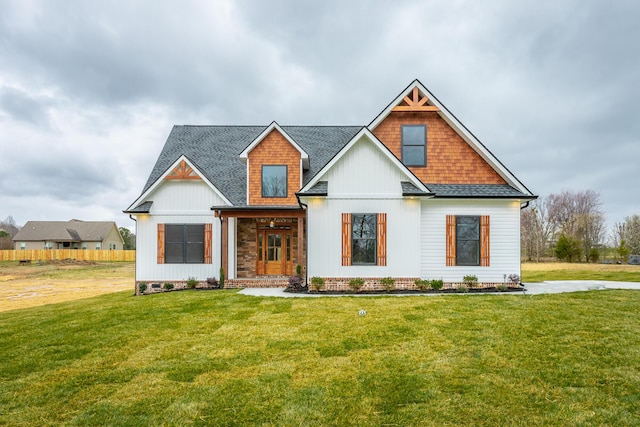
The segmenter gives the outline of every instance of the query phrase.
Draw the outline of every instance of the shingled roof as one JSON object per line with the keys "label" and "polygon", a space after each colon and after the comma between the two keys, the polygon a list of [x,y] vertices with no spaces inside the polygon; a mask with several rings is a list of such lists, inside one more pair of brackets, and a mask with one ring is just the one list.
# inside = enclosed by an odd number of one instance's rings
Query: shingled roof
{"label": "shingled roof", "polygon": [[[173,127],[140,196],[126,212],[131,213],[149,212],[150,204],[143,197],[174,164],[183,156],[215,187],[226,200],[236,207],[247,207],[247,167],[241,155],[263,132],[274,126],[284,132],[304,154],[309,160],[309,168],[303,171],[303,188],[362,130],[366,129],[370,132],[401,103],[405,101],[410,92],[416,96],[423,94],[428,103],[428,107],[437,112],[454,131],[508,183],[503,185],[467,185],[425,184],[431,193],[426,193],[407,182],[402,184],[403,195],[467,198],[515,198],[523,200],[537,198],[430,92],[418,80],[414,81],[367,126],[280,126],[274,122],[270,125],[248,126],[207,126],[177,125]],[[325,194],[327,186],[312,182],[313,188],[307,189],[305,194]]]}
{"label": "shingled roof", "polygon": [[436,198],[507,198],[532,199],[536,196],[527,195],[507,184],[425,184],[434,194]]}
{"label": "shingled roof", "polygon": [[14,237],[13,241],[44,241],[67,242],[96,241],[102,241],[108,235],[112,228],[116,226],[115,222],[89,221],[83,221],[74,219],[69,221],[28,221]]}
{"label": "shingled roof", "polygon": [[[189,159],[205,177],[210,182],[235,206],[246,206],[246,165],[238,156],[248,145],[265,130],[267,126],[201,126],[182,125],[174,126],[163,148],[142,192],[143,195],[167,170],[178,159],[183,155]],[[306,184],[363,126],[282,126],[289,136],[309,154],[310,168],[304,172],[303,180]]]}

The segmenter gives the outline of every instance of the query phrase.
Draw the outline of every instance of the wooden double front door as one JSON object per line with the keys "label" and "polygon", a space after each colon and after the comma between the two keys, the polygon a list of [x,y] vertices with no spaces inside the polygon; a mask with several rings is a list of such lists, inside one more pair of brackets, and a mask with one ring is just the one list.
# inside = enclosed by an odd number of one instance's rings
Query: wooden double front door
{"label": "wooden double front door", "polygon": [[257,238],[256,271],[258,275],[292,275],[292,235],[291,228],[266,228],[257,230]]}

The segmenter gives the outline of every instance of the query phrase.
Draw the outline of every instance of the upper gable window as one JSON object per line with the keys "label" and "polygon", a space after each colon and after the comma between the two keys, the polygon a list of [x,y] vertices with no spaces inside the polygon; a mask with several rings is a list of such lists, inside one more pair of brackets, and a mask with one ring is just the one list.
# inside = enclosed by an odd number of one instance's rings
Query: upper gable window
{"label": "upper gable window", "polygon": [[426,125],[402,125],[402,162],[407,166],[426,166]]}
{"label": "upper gable window", "polygon": [[262,197],[287,197],[287,165],[262,165]]}

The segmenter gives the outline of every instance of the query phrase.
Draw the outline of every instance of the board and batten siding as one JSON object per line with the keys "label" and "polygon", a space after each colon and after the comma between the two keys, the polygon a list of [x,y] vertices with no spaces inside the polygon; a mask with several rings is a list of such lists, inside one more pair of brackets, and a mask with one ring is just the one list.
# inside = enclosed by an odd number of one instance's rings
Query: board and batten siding
{"label": "board and batten siding", "polygon": [[[318,276],[326,277],[417,277],[419,273],[419,234],[420,204],[417,200],[389,199],[351,200],[346,199],[316,199],[308,200],[308,277]],[[365,265],[342,266],[342,213],[386,213],[387,266]]]}
{"label": "board and batten siding", "polygon": [[[442,279],[446,282],[461,282],[464,275],[471,274],[477,275],[479,282],[502,282],[511,274],[520,274],[520,202],[510,200],[441,200],[431,199],[422,201],[421,222],[420,277],[424,279]],[[446,266],[446,215],[468,215],[477,216],[488,215],[490,219],[490,266]]]}
{"label": "board and batten siding", "polygon": [[[308,258],[308,276],[333,277],[417,277],[419,273],[420,201],[402,197],[401,181],[409,180],[388,158],[365,137],[357,142],[319,180],[328,181],[328,196],[319,198],[309,197],[303,200],[308,206],[307,212]],[[370,265],[342,265],[342,213],[386,213],[387,226],[386,237],[387,266]]]}
{"label": "board and batten siding", "polygon": [[[203,281],[210,277],[218,277],[220,265],[220,221],[209,208],[213,206],[226,204],[204,181],[165,181],[152,193],[146,199],[152,200],[153,204],[149,214],[137,215],[136,281],[184,281],[191,277]],[[157,234],[158,224],[212,224],[212,264],[158,264],[157,255]]]}

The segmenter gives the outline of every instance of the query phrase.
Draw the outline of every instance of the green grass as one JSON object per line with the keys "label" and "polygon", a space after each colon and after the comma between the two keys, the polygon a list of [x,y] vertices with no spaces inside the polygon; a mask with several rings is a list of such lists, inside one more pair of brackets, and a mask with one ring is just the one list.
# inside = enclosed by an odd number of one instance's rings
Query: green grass
{"label": "green grass", "polygon": [[[347,297],[278,299],[241,296],[232,291],[186,291],[132,298],[130,292],[110,294],[84,300],[0,313],[0,425],[267,425],[271,426],[370,425],[434,426],[449,425],[545,425],[640,425],[640,291],[600,291],[534,296]],[[367,310],[367,316],[358,316],[359,309]]]}
{"label": "green grass", "polygon": [[559,280],[596,280],[613,281],[640,282],[640,266],[632,265],[569,263],[552,262],[550,263],[522,263],[522,282],[537,282]]}

